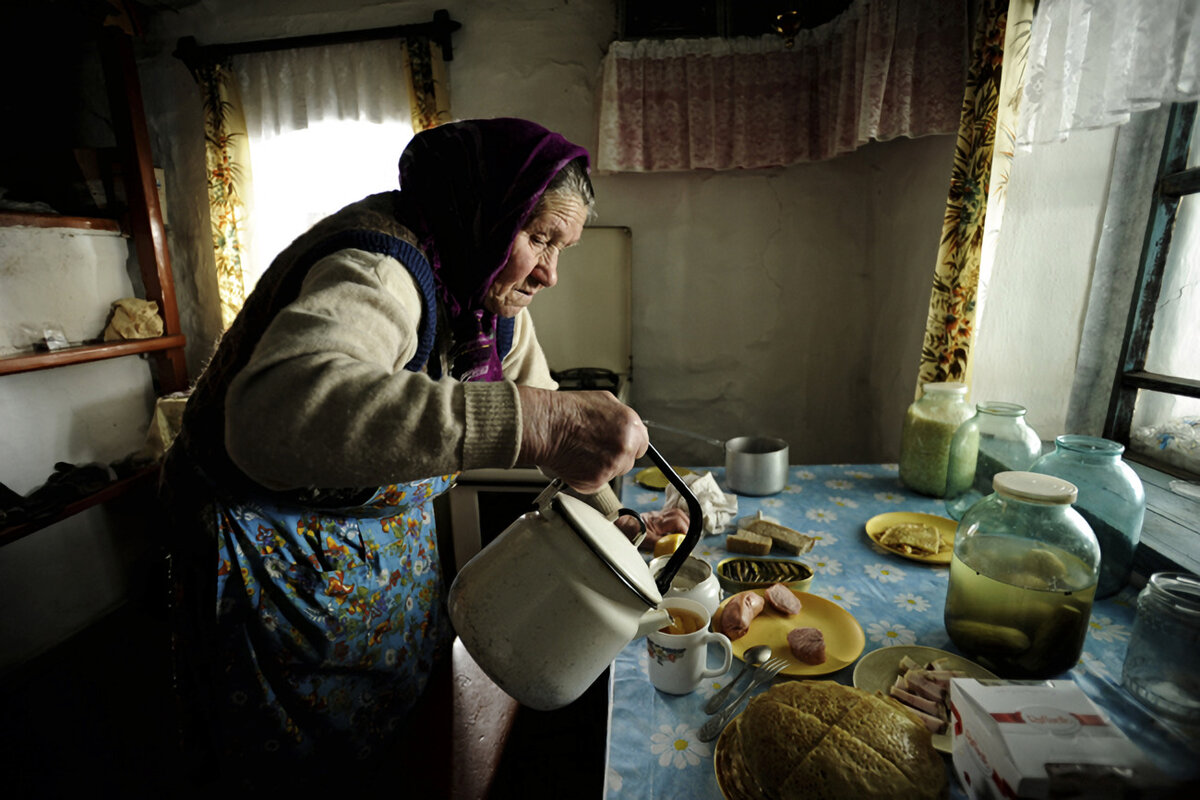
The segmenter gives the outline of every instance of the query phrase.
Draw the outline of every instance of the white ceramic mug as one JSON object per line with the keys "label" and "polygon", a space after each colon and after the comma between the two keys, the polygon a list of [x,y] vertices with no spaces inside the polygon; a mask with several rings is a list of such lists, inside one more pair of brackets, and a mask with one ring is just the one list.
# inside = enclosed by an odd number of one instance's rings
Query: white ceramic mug
{"label": "white ceramic mug", "polygon": [[[690,612],[702,621],[697,630],[683,634],[674,634],[655,631],[646,636],[649,659],[649,677],[656,689],[669,694],[682,695],[696,690],[704,679],[718,676],[727,672],[732,664],[732,648],[730,640],[722,634],[709,631],[710,612],[700,602],[678,597],[665,599],[661,607],[670,610],[678,609]],[[721,667],[707,668],[709,644],[716,644],[724,652]]]}

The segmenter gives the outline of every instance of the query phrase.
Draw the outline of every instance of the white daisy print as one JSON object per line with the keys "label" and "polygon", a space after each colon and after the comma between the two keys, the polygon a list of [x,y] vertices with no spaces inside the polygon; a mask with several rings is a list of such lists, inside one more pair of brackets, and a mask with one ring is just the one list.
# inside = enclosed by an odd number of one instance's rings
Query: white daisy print
{"label": "white daisy print", "polygon": [[915,643],[916,636],[915,632],[901,625],[894,625],[886,621],[881,621],[868,624],[867,632],[870,639],[884,646],[910,645]]}
{"label": "white daisy print", "polygon": [[615,792],[620,792],[623,787],[623,779],[620,773],[610,766],[607,769],[606,779],[607,787]]}
{"label": "white daisy print", "polygon": [[836,544],[839,538],[836,535],[826,532],[811,530],[804,533],[806,535],[812,537],[817,540],[813,546],[824,546]]}
{"label": "white daisy print", "polygon": [[1101,660],[1094,657],[1085,652],[1083,652],[1079,661],[1087,670],[1109,681],[1116,682],[1116,679],[1108,667]]}
{"label": "white daisy print", "polygon": [[803,488],[798,485],[789,483],[784,486],[783,492],[789,494],[798,494],[803,492]]}
{"label": "white daisy print", "polygon": [[794,473],[795,478],[799,480],[811,480],[815,478],[815,474],[809,470],[799,470]]}
{"label": "white daisy print", "polygon": [[806,511],[806,517],[811,520],[825,522],[829,522],[836,521],[837,517],[835,512],[823,509],[810,509]]}
{"label": "white daisy print", "polygon": [[659,493],[643,492],[635,495],[634,498],[635,507],[640,508],[644,508],[660,502],[661,498]]}
{"label": "white daisy print", "polygon": [[906,573],[900,568],[881,562],[877,562],[870,565],[864,565],[863,568],[868,576],[883,583],[890,583],[902,581],[906,578]]}
{"label": "white daisy print", "polygon": [[773,508],[778,508],[783,505],[783,501],[777,498],[771,498],[764,500],[762,504],[766,507]]}
{"label": "white daisy print", "polygon": [[903,495],[892,492],[876,492],[873,497],[878,501],[893,504],[899,504],[904,502],[906,498]]}
{"label": "white daisy print", "polygon": [[863,479],[869,479],[874,476],[870,473],[865,471],[855,470],[846,471],[846,475],[854,478]]}
{"label": "white daisy print", "polygon": [[829,488],[839,490],[846,490],[854,488],[854,483],[850,481],[838,479],[832,479],[827,481],[826,481],[824,485]]}
{"label": "white daisy print", "polygon": [[898,472],[898,463],[884,463],[880,465],[883,470],[894,472]]}
{"label": "white daisy print", "polygon": [[651,753],[659,756],[658,762],[661,767],[673,766],[681,770],[689,766],[697,766],[703,757],[711,756],[710,746],[697,740],[697,729],[688,727],[687,723],[681,723],[675,727],[660,726],[659,730],[651,735]]}
{"label": "white daisy print", "polygon": [[829,587],[822,587],[818,586],[816,593],[844,607],[854,607],[860,604],[856,591],[841,586]]}
{"label": "white daisy print", "polygon": [[907,611],[918,612],[925,612],[930,608],[930,604],[928,600],[920,596],[910,593],[904,593],[896,597],[895,604],[899,607]]}
{"label": "white daisy print", "polygon": [[838,497],[829,497],[829,501],[840,507],[853,509],[858,507],[858,503],[855,501],[848,498]]}
{"label": "white daisy print", "polygon": [[841,573],[843,568],[841,562],[836,559],[815,559],[809,562],[815,570],[822,571],[830,575],[837,575]]}
{"label": "white daisy print", "polygon": [[1104,642],[1116,642],[1127,641],[1130,636],[1130,632],[1123,624],[1114,624],[1111,618],[1103,616],[1097,616],[1093,614],[1089,622],[1089,632],[1096,640]]}

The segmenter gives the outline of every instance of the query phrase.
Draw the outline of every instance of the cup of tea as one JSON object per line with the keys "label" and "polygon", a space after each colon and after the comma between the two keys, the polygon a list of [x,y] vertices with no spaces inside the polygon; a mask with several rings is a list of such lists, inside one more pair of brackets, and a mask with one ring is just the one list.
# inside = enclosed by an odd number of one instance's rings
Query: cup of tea
{"label": "cup of tea", "polygon": [[[732,663],[732,648],[730,640],[722,634],[709,631],[710,614],[705,606],[698,602],[680,597],[670,597],[663,602],[662,607],[668,610],[672,618],[670,624],[647,635],[650,680],[657,690],[670,694],[683,695],[696,690],[705,679],[721,675],[728,671]],[[707,666],[710,645],[716,645],[722,651],[722,664],[714,669]]]}

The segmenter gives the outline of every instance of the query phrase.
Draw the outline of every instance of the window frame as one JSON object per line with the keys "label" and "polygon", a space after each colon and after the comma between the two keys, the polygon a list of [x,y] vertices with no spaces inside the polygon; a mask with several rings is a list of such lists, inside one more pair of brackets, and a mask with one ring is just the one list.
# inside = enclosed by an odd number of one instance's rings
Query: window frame
{"label": "window frame", "polygon": [[1145,368],[1155,315],[1180,200],[1185,195],[1200,194],[1200,167],[1187,168],[1189,148],[1197,114],[1197,102],[1173,104],[1170,110],[1141,253],[1117,370],[1114,379],[1104,431],[1105,437],[1125,445],[1127,458],[1166,473],[1193,480],[1200,478],[1198,474],[1130,449],[1132,419],[1139,391],[1143,389],[1191,397],[1200,397],[1200,380],[1149,372]]}

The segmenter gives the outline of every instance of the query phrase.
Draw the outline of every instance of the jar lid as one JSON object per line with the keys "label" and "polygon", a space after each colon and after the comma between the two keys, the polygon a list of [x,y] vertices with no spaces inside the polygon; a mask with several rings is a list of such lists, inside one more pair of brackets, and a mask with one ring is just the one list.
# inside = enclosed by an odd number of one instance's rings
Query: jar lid
{"label": "jar lid", "polygon": [[967,386],[963,383],[959,382],[933,382],[923,384],[923,390],[926,392],[940,392],[947,393],[966,394],[967,390]]}
{"label": "jar lid", "polygon": [[993,488],[999,494],[1022,501],[1052,505],[1067,505],[1075,502],[1078,495],[1078,488],[1073,484],[1055,476],[1019,471],[998,472],[993,478]]}

